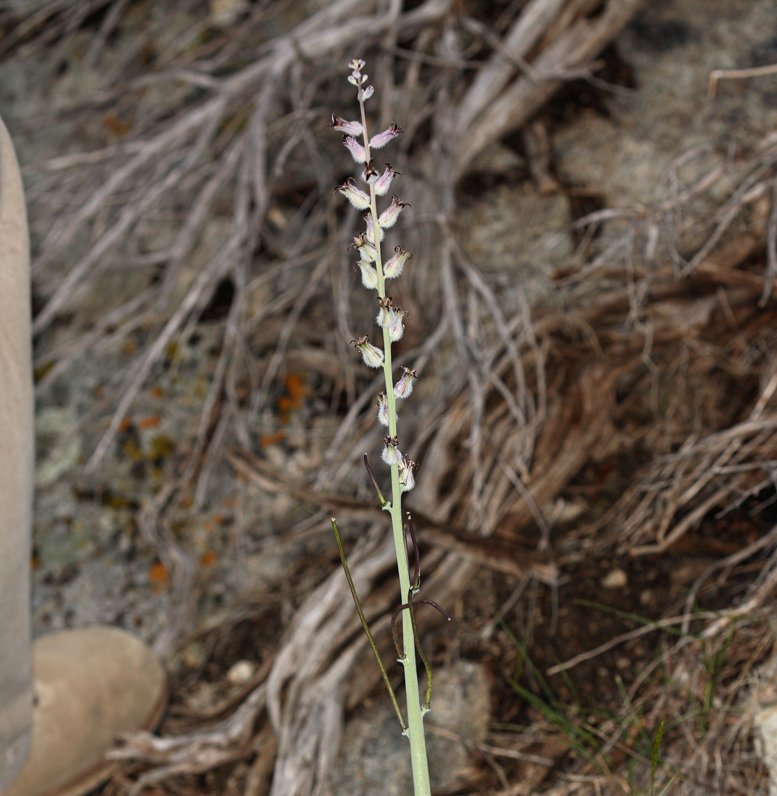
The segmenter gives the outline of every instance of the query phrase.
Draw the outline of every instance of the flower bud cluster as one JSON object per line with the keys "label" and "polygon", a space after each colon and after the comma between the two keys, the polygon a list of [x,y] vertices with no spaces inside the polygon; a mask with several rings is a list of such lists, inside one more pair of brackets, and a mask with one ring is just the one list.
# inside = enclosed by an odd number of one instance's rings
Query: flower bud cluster
{"label": "flower bud cluster", "polygon": [[397,246],[392,257],[384,262],[382,258],[381,246],[386,230],[394,226],[403,210],[411,206],[394,195],[382,212],[378,211],[377,198],[387,195],[394,178],[399,175],[388,163],[382,171],[373,164],[372,151],[383,148],[404,131],[392,121],[387,129],[369,138],[364,104],[374,93],[373,87],[367,84],[368,76],[362,72],[365,63],[357,58],[350,63],[349,82],[356,87],[362,121],[348,121],[333,114],[329,126],[343,133],[343,143],[357,164],[363,164],[361,178],[367,189],[358,186],[355,179],[350,177],[335,189],[335,193],[340,193],[358,210],[363,211],[364,231],[352,238],[350,246],[358,252],[359,260],[356,264],[365,288],[376,291],[379,305],[376,321],[383,334],[384,351],[374,346],[366,335],[350,342],[361,353],[364,363],[373,368],[384,367],[386,390],[377,396],[378,421],[389,429],[389,435],[384,438],[383,461],[390,466],[398,468],[401,491],[408,491],[414,487],[413,471],[417,465],[401,453],[396,433],[397,414],[396,402],[411,395],[416,372],[405,367],[399,381],[394,385],[391,369],[391,344],[401,339],[404,333],[404,322],[407,312],[396,306],[385,290],[385,280],[399,277],[412,254]]}

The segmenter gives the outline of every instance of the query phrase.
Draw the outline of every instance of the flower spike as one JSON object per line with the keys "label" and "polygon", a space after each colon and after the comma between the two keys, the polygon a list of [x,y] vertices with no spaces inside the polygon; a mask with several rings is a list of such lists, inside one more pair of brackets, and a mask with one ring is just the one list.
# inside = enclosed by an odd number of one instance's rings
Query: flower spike
{"label": "flower spike", "polygon": [[[348,81],[356,88],[361,121],[348,121],[333,114],[330,126],[344,134],[343,143],[359,166],[363,183],[358,186],[351,177],[335,189],[363,213],[364,223],[361,234],[353,238],[349,247],[359,252],[359,267],[363,286],[378,293],[379,307],[376,319],[383,341],[382,349],[372,345],[366,335],[351,341],[369,367],[381,368],[385,389],[377,394],[377,418],[385,433],[381,458],[391,471],[391,501],[385,500],[365,454],[364,463],[383,510],[389,511],[400,579],[400,605],[391,618],[392,636],[398,657],[404,666],[408,719],[406,725],[398,709],[385,671],[381,668],[405,735],[410,739],[414,790],[417,795],[431,793],[423,734],[422,716],[430,709],[432,671],[419,639],[415,611],[417,605],[428,604],[451,619],[435,601],[416,598],[421,584],[419,548],[411,516],[403,523],[402,494],[414,488],[416,463],[400,450],[397,434],[397,403],[412,394],[416,372],[405,366],[397,375],[392,364],[392,344],[403,337],[406,312],[395,305],[386,290],[386,280],[399,277],[411,254],[397,245],[392,257],[384,256],[381,247],[386,230],[395,226],[401,212],[410,205],[393,196],[380,207],[378,199],[388,194],[397,173],[388,163],[382,172],[373,164],[372,153],[387,145],[404,131],[393,121],[386,130],[370,137],[364,103],[375,94],[360,58],[350,61]],[[416,661],[420,656],[427,673],[426,700],[419,695]],[[344,558],[336,526],[332,523],[357,608],[361,612]],[[409,571],[408,532],[413,544],[415,572]],[[366,623],[362,617],[365,631],[373,644]],[[397,618],[402,618],[400,631],[397,627]]]}

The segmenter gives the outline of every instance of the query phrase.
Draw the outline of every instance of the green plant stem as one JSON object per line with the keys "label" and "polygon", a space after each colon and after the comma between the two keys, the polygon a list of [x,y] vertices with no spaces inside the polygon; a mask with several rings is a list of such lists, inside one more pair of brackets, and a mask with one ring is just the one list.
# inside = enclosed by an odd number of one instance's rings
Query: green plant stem
{"label": "green plant stem", "polygon": [[[423,723],[424,712],[421,707],[415,650],[415,637],[410,614],[402,613],[404,659],[400,661],[404,667],[407,708],[408,735],[411,748],[411,764],[415,796],[431,796],[431,789]],[[398,465],[394,463],[391,467],[392,501],[391,506],[392,527],[399,575],[401,601],[405,599],[411,588],[408,560],[405,546],[401,506],[401,491]],[[397,436],[396,398],[393,389],[391,345],[388,328],[383,327],[384,355],[384,372],[388,405],[389,437]],[[385,298],[385,280],[383,274],[376,195],[374,185],[370,184],[370,206],[377,253],[375,264],[378,277],[378,293],[380,298]],[[364,102],[360,100],[360,106],[365,149],[368,163],[370,158]]]}
{"label": "green plant stem", "polygon": [[379,666],[393,706],[403,731],[407,732],[407,726],[404,720],[395,695],[375,642],[370,630],[361,606],[345,555],[335,518],[331,518],[332,527],[337,543],[343,569],[361,622]]}

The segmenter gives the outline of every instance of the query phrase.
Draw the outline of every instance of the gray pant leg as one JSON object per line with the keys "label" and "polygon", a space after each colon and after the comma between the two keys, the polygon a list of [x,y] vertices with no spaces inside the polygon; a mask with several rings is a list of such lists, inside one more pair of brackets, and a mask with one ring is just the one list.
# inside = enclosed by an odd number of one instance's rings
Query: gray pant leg
{"label": "gray pant leg", "polygon": [[0,119],[0,793],[16,778],[28,752],[31,728],[32,695],[29,603],[32,505],[34,463],[33,398],[30,323],[29,245],[22,181],[12,144],[5,125]]}

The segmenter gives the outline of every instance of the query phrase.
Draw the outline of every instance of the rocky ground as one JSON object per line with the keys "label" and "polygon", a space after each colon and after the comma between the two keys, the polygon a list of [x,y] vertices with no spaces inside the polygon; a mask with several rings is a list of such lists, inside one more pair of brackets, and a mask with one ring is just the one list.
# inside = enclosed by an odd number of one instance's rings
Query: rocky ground
{"label": "rocky ground", "polygon": [[[213,159],[203,158],[158,202],[141,203],[167,173],[163,153],[95,209],[88,225],[75,226],[70,205],[113,177],[170,119],[208,97],[207,79],[226,80],[249,62],[242,57],[298,26],[328,3],[214,3],[169,9],[147,2],[100,4],[68,27],[54,11],[24,37],[15,22],[43,3],[18,3],[3,19],[12,44],[0,48],[0,111],[16,143],[27,187],[34,262],[34,304],[41,322],[36,337],[38,468],[35,512],[33,609],[35,633],[102,622],[135,630],[164,656],[177,688],[168,731],[188,730],[217,706],[260,681],[308,598],[338,566],[325,505],[311,505],[282,484],[307,483],[328,467],[345,416],[363,389],[342,339],[368,321],[367,310],[346,295],[355,284],[348,260],[319,259],[298,210],[323,176],[339,175],[346,161],[315,162],[317,150],[305,136],[324,133],[334,95],[328,81],[342,52],[322,58],[322,78],[292,74],[283,111],[306,123],[288,150],[272,125],[271,199],[262,226],[261,268],[247,270],[239,320],[259,318],[240,332],[241,357],[258,363],[257,383],[274,367],[266,385],[228,379],[238,355],[225,357],[238,279],[216,269],[195,313],[166,341],[164,325],[229,243],[235,225],[226,178],[199,224],[197,241],[171,272],[165,270],[187,211],[228,154],[229,131],[244,130],[252,118],[242,105],[227,109],[215,136]],[[537,316],[568,301],[559,285],[614,246],[606,267],[650,271],[653,244],[656,267],[671,262],[670,225],[703,242],[704,222],[718,218],[777,124],[777,76],[720,80],[714,97],[707,92],[711,71],[777,63],[777,5],[771,0],[663,0],[645,6],[578,76],[570,76],[524,127],[488,147],[458,181],[451,225],[463,259],[475,266],[510,322],[528,307]],[[585,531],[601,520],[647,465],[647,449],[677,452],[684,440],[667,419],[685,415],[661,392],[655,416],[661,443],[626,422],[538,508],[553,527],[553,545],[568,556],[546,583],[487,563],[451,607],[455,626],[429,631],[440,683],[431,744],[435,793],[645,791],[656,714],[675,718],[683,710],[651,704],[610,749],[603,740],[631,685],[662,646],[645,640],[601,654],[580,673],[544,686],[541,672],[635,627],[634,617],[670,615],[705,568],[770,532],[769,513],[738,512],[725,528],[712,511],[701,514],[687,545],[653,558],[633,557],[616,548],[586,558]],[[409,779],[402,738],[380,729],[394,718],[377,687],[360,708],[349,703],[342,754],[333,770],[334,793],[407,792]],[[237,754],[227,767],[184,777],[186,792],[265,792],[270,778],[257,745]],[[676,371],[693,371],[696,345],[714,358],[715,335],[693,332],[664,363],[645,342],[643,375],[633,382],[649,402],[657,374],[669,385]],[[442,421],[433,414],[463,369],[450,340],[438,347],[440,363],[418,390],[417,434]],[[725,246],[752,233],[758,241],[737,267],[762,275],[766,267],[766,208],[755,198],[720,235]],[[442,29],[462,43],[469,18],[496,30],[522,3],[464,3],[429,26],[431,40]],[[768,779],[753,756],[750,721],[735,742],[748,777],[723,765],[714,792],[767,793]],[[764,635],[742,641],[740,658],[709,648],[705,665],[729,686],[764,661],[770,643]],[[429,333],[424,293],[435,280],[418,265],[402,298],[410,309],[406,351],[413,353]],[[369,497],[354,463],[373,433],[360,421],[347,430],[348,468],[322,491]],[[716,395],[677,395],[703,418],[746,415],[746,396],[720,386]],[[588,333],[581,313],[613,285],[605,272],[569,318],[569,350]],[[659,772],[679,792],[713,792],[675,759]],[[754,396],[769,380],[767,342],[742,342],[759,372],[747,383]],[[403,150],[404,200],[422,180],[413,157],[423,153],[423,135]],[[73,268],[93,257],[90,276],[74,285],[58,312],[43,316]],[[467,334],[485,326],[473,290],[463,277],[459,286]],[[238,467],[227,455],[238,449],[254,452],[279,478]],[[405,231],[421,259],[432,238],[422,214]],[[292,337],[284,315],[310,284],[326,297],[301,303]],[[93,251],[120,226],[124,207],[141,207],[125,234]],[[639,285],[636,276],[616,328],[626,334]],[[306,223],[338,235],[332,205]],[[516,751],[504,736],[530,726],[536,739]],[[134,369],[159,339],[161,351],[142,379]],[[677,195],[706,178],[708,186],[678,211]],[[740,688],[726,707],[753,715],[761,703],[746,704]],[[129,305],[169,278],[164,300]],[[688,696],[695,734],[711,718]],[[527,551],[541,543],[535,526],[518,537]],[[153,79],[168,68],[189,74],[172,84]],[[575,223],[595,210],[603,213],[595,229]],[[113,413],[128,388],[137,389],[120,418]],[[100,44],[107,8],[120,15]],[[239,415],[248,395],[262,405],[253,415]],[[694,257],[691,244],[673,263],[680,271]],[[655,237],[633,223],[653,213]],[[621,614],[597,612],[580,600],[605,604]],[[748,581],[742,572],[730,600],[745,592]],[[290,352],[281,366],[272,363],[274,351]],[[770,160],[757,177],[773,182]],[[515,635],[532,639],[528,657]]]}

